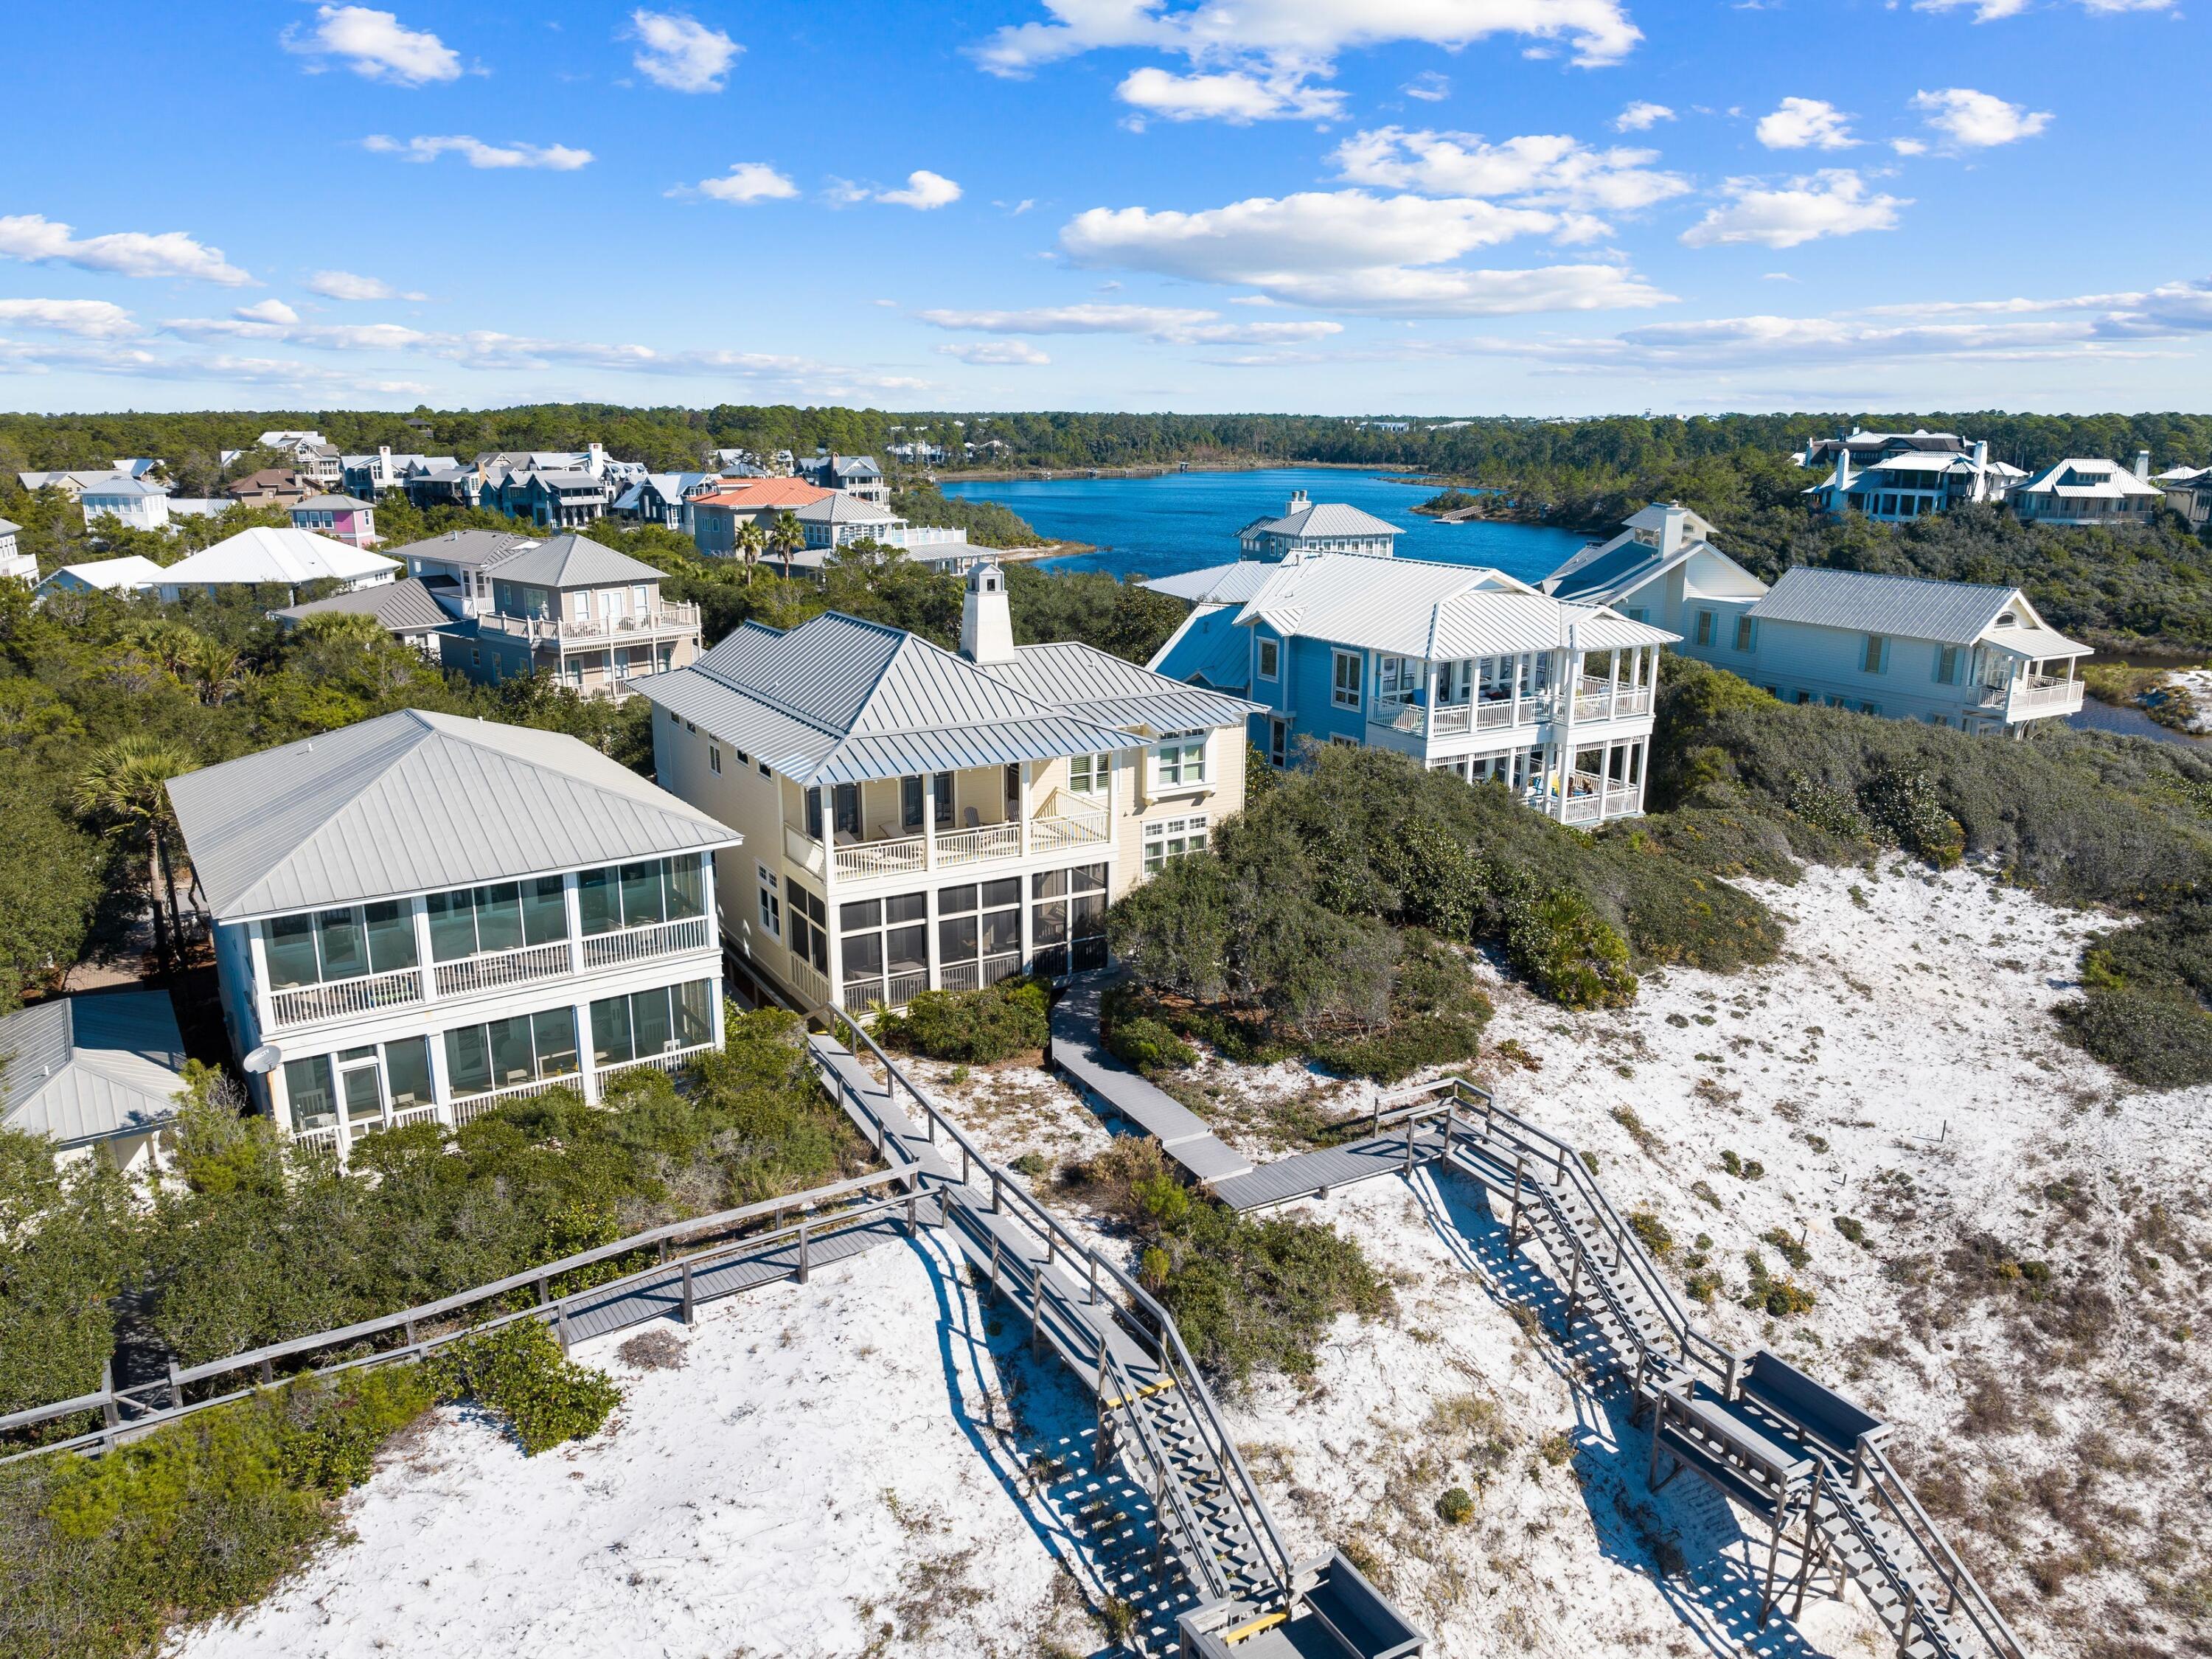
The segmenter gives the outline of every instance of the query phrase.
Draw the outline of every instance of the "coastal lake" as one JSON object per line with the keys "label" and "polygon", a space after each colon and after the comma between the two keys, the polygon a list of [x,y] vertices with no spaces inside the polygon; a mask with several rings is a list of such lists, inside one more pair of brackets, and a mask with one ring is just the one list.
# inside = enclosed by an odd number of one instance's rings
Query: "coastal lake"
{"label": "coastal lake", "polygon": [[1304,489],[1314,501],[1346,501],[1400,527],[1399,556],[1494,568],[1527,581],[1540,580],[1592,538],[1576,531],[1501,522],[1440,524],[1410,511],[1437,491],[1434,486],[1402,483],[1388,475],[1327,468],[1289,467],[1249,471],[1177,473],[1137,478],[1072,477],[1048,480],[945,481],[946,496],[1000,501],[1048,537],[1088,544],[1096,550],[1041,562],[1047,568],[1102,570],[1119,577],[1165,575],[1238,558],[1237,532],[1255,518],[1283,513],[1293,490]]}

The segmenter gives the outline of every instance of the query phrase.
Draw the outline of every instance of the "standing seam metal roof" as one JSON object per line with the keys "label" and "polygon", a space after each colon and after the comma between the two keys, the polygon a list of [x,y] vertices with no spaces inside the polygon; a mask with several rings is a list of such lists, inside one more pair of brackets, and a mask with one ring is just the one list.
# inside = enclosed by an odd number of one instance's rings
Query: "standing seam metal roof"
{"label": "standing seam metal roof", "polygon": [[167,786],[209,910],[221,921],[361,902],[735,844],[740,838],[721,823],[574,738],[561,734],[409,709],[175,778]]}
{"label": "standing seam metal roof", "polygon": [[2088,649],[2051,630],[2016,588],[1866,572],[1798,567],[1784,572],[1771,589],[1747,613],[1754,618],[1961,645],[1974,644],[1990,632],[1997,617],[2016,601],[2035,622],[2015,638],[2021,642],[2048,636],[2049,649],[2031,655],[2088,654]]}
{"label": "standing seam metal roof", "polygon": [[571,532],[522,545],[508,554],[489,562],[488,568],[499,580],[552,588],[659,581],[663,574],[658,568]]}
{"label": "standing seam metal roof", "polygon": [[133,991],[53,1000],[0,1018],[0,1118],[6,1127],[48,1136],[67,1146],[149,1129],[174,1115],[184,1048],[169,996],[162,991]]}

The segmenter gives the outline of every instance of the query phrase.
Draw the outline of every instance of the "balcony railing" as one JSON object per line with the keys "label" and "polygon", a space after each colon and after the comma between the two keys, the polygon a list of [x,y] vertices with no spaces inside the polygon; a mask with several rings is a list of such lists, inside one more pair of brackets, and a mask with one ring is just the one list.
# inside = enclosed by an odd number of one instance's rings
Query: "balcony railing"
{"label": "balcony railing", "polygon": [[1021,970],[1021,957],[1018,952],[984,958],[978,962],[951,963],[939,965],[939,974],[941,988],[948,991],[974,991],[1018,975]]}
{"label": "balcony railing", "polygon": [[696,605],[663,601],[643,615],[579,620],[549,617],[519,617],[492,611],[479,616],[480,627],[537,642],[573,643],[616,641],[697,631],[701,616]]}
{"label": "balcony railing", "polygon": [[1585,676],[1578,684],[1575,711],[1577,720],[1636,715],[1649,713],[1651,707],[1651,688],[1620,684],[1601,678]]}
{"label": "balcony railing", "polygon": [[787,978],[789,987],[805,1007],[810,1010],[828,1006],[832,998],[829,981],[808,963],[794,957],[789,963]]}
{"label": "balcony railing", "polygon": [[585,937],[582,942],[582,960],[586,969],[607,967],[704,948],[708,942],[708,919],[704,915]]}
{"label": "balcony railing", "polygon": [[1987,709],[2002,708],[2008,719],[2033,714],[2068,712],[2079,708],[2085,684],[2082,680],[2046,676],[2026,676],[1998,686],[1985,688],[1978,700],[1978,707]]}
{"label": "balcony railing", "polygon": [[440,996],[462,995],[564,975],[572,970],[569,942],[564,940],[441,963],[434,966],[436,989]]}
{"label": "balcony railing", "polygon": [[1036,818],[1031,824],[1031,851],[1042,853],[1054,852],[1070,847],[1104,842],[1109,836],[1110,815],[1103,809],[1094,811],[1073,813]]}
{"label": "balcony railing", "polygon": [[1607,780],[1592,773],[1577,772],[1563,808],[1557,791],[1541,793],[1534,798],[1534,804],[1548,816],[1554,816],[1569,823],[1590,823],[1639,811],[1637,787],[1620,780]]}
{"label": "balcony railing", "polygon": [[356,1017],[421,1001],[425,998],[421,970],[412,967],[384,973],[275,991],[270,994],[270,1029],[274,1030],[339,1018]]}
{"label": "balcony railing", "polygon": [[[860,879],[902,877],[1019,856],[1024,853],[1023,824],[1018,819],[937,834],[842,842],[834,848],[834,865],[838,876]],[[1029,821],[1028,851],[1039,854],[1105,842],[1111,834],[1110,815],[1103,809],[1036,817]],[[810,872],[820,873],[821,848],[797,830],[786,825],[787,853]]]}
{"label": "balcony railing", "polygon": [[666,1050],[658,1054],[637,1057],[597,1068],[597,1077],[603,1085],[606,1079],[623,1073],[647,1068],[673,1073],[680,1070],[698,1054],[713,1048],[711,1042]]}
{"label": "balcony railing", "polygon": [[540,1097],[563,1088],[582,1090],[584,1081],[580,1073],[574,1073],[560,1076],[537,1079],[454,1098],[451,1107],[454,1127],[464,1127],[500,1106],[512,1101]]}

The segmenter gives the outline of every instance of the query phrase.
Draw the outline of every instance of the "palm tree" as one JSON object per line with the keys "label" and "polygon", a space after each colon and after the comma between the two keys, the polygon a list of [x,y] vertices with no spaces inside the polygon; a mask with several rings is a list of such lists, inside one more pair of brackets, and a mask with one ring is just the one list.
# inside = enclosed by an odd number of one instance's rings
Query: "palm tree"
{"label": "palm tree", "polygon": [[238,651],[213,640],[202,638],[186,653],[183,665],[190,672],[203,703],[212,708],[220,708],[230,695],[244,687],[248,676]]}
{"label": "palm tree", "polygon": [[736,532],[735,551],[744,565],[746,586],[750,586],[758,561],[769,544],[769,536],[757,522],[749,520]]}
{"label": "palm tree", "polygon": [[[149,902],[158,959],[181,958],[183,931],[168,845],[177,829],[165,787],[167,779],[193,769],[194,759],[186,752],[148,733],[128,733],[94,751],[75,787],[75,803],[79,811],[101,823],[106,834],[122,839],[142,836],[144,841]],[[160,898],[165,888],[167,900],[167,928]]]}
{"label": "palm tree", "polygon": [[787,575],[789,572],[791,559],[805,546],[804,530],[793,514],[787,511],[779,514],[773,529],[769,532],[769,544],[784,563]]}

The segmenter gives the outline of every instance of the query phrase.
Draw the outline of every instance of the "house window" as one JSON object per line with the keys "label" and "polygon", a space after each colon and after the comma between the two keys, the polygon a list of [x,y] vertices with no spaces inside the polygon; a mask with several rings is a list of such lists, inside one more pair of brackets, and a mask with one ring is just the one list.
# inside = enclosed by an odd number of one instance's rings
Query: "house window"
{"label": "house window", "polygon": [[1948,685],[1958,684],[1961,654],[1960,647],[1954,645],[1939,647],[1935,679],[1939,683]]}
{"label": "house window", "polygon": [[1880,705],[1870,702],[1863,702],[1858,705],[1860,712],[1866,715],[1877,717],[1881,714]]}
{"label": "house window", "polygon": [[1714,644],[1716,636],[1716,613],[1701,609],[1696,614],[1694,627],[1694,642],[1698,647],[1710,647]]}
{"label": "house window", "polygon": [[1261,638],[1257,642],[1257,672],[1259,678],[1269,680],[1279,678],[1279,642],[1274,640]]}
{"label": "house window", "polygon": [[579,909],[583,933],[587,936],[702,916],[705,908],[704,876],[700,854],[689,854],[584,871],[577,878]]}
{"label": "house window", "polygon": [[1360,708],[1362,688],[1363,659],[1360,653],[1339,650],[1333,652],[1333,702],[1335,707],[1354,709]]}
{"label": "house window", "polygon": [[1268,760],[1271,766],[1280,769],[1287,765],[1291,723],[1286,718],[1271,717],[1268,722]]}
{"label": "house window", "polygon": [[1021,923],[1022,880],[1015,877],[981,883],[941,888],[938,894],[938,938],[940,985],[948,990],[973,989],[1018,974],[1022,963]]}
{"label": "house window", "polygon": [[1072,793],[1083,795],[1102,794],[1109,792],[1111,785],[1112,757],[1109,753],[1073,757],[1069,763],[1070,780],[1069,787]]}
{"label": "house window", "polygon": [[1869,633],[1865,637],[1863,653],[1862,665],[1863,672],[1869,673],[1881,673],[1886,672],[1888,652],[1888,642],[1886,636]]}
{"label": "house window", "polygon": [[1627,610],[1623,613],[1629,620],[1640,623],[1648,622],[1649,613],[1649,607],[1634,607]]}
{"label": "house window", "polygon": [[[848,902],[840,907],[841,957],[844,981],[842,1003],[850,1011],[862,1011],[873,1002],[902,1006],[916,990],[926,988],[928,967],[927,895],[920,893]],[[886,978],[902,982],[886,989]]]}
{"label": "house window", "polygon": [[775,872],[766,865],[753,865],[761,873],[761,925],[770,938],[783,938],[783,893]]}
{"label": "house window", "polygon": [[826,975],[829,971],[829,953],[825,903],[823,899],[793,880],[787,885],[790,948],[795,958],[811,964],[817,974]]}
{"label": "house window", "polygon": [[1160,787],[1175,787],[1203,781],[1206,776],[1205,739],[1204,733],[1178,733],[1153,748],[1155,782]]}
{"label": "house window", "polygon": [[805,833],[808,839],[818,842],[823,839],[823,811],[822,792],[818,786],[805,790],[804,799],[804,817]]}
{"label": "house window", "polygon": [[938,773],[932,775],[931,785],[933,818],[935,830],[941,833],[951,830],[955,822],[955,778],[951,773]]}
{"label": "house window", "polygon": [[275,918],[265,924],[265,957],[270,989],[279,990],[414,968],[419,963],[410,908],[396,901]]}
{"label": "house window", "polygon": [[1740,615],[1735,619],[1733,648],[1739,653],[1748,653],[1753,649],[1755,625],[1753,618],[1747,615]]}
{"label": "house window", "polygon": [[589,1008],[595,1064],[604,1066],[695,1047],[712,1041],[712,981],[702,980],[672,987],[658,987],[626,995],[594,1001]]}
{"label": "house window", "polygon": [[427,895],[425,901],[434,961],[444,962],[564,940],[568,932],[563,879],[557,875],[518,883],[499,884]]}
{"label": "house window", "polygon": [[1093,864],[1065,870],[1036,872],[1031,876],[1031,926],[1032,972],[1054,978],[1104,966],[1107,955],[1105,929],[1107,865]]}
{"label": "house window", "polygon": [[1204,814],[1159,820],[1146,823],[1144,834],[1144,866],[1147,873],[1157,873],[1169,860],[1206,848],[1208,839],[1208,819]]}
{"label": "house window", "polygon": [[832,797],[833,825],[837,835],[858,839],[862,833],[860,793],[857,783],[843,783],[833,786]]}
{"label": "house window", "polygon": [[580,1069],[574,1009],[565,1006],[534,1014],[519,1015],[447,1030],[444,1039],[447,1073],[453,1096],[459,1098],[516,1085],[573,1074]]}
{"label": "house window", "polygon": [[721,755],[718,745],[709,744],[709,757],[710,771],[715,775],[720,776],[722,771]]}

